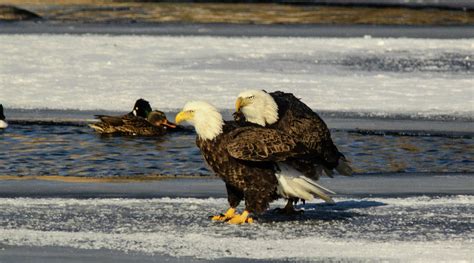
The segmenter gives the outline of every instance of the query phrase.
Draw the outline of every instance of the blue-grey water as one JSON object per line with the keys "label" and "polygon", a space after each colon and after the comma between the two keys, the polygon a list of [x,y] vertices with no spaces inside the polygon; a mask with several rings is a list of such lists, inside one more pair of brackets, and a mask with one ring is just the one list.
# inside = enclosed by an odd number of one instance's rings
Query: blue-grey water
{"label": "blue-grey water", "polygon": [[[211,173],[207,168],[195,143],[195,134],[193,130],[170,134],[160,137],[108,136],[102,136],[93,132],[85,122],[57,122],[13,121],[8,129],[0,133],[0,175],[18,175],[23,176],[46,175],[102,177],[113,176],[163,175],[210,175]],[[383,124],[390,129],[390,122],[402,127],[407,126],[410,121],[366,119],[344,119],[337,121],[331,121],[332,135],[337,146],[352,162],[357,173],[430,172],[474,172],[474,140],[470,132],[453,133],[449,131],[452,127],[446,127],[447,131],[417,131],[384,129]],[[364,122],[372,124],[379,129],[359,129],[351,127],[353,122],[361,126]],[[471,122],[461,121],[457,125],[463,129],[469,129]],[[418,121],[416,126],[429,127],[430,122]],[[454,124],[446,122],[446,126],[451,126]],[[443,125],[443,120],[437,124]]]}

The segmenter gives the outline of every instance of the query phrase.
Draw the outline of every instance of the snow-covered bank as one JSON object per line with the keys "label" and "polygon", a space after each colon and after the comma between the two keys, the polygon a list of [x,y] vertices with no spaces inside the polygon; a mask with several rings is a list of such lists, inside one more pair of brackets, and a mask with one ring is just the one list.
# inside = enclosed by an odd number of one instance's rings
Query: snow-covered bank
{"label": "snow-covered bank", "polygon": [[383,115],[402,114],[425,116],[447,115],[460,116],[472,116],[474,103],[472,70],[474,39],[447,40],[431,39],[332,38],[275,38],[269,37],[251,38],[196,37],[64,35],[0,35],[0,91],[4,107],[25,108],[127,110],[136,98],[143,97],[149,99],[154,107],[165,109],[178,109],[188,100],[205,99],[224,110],[232,107],[235,97],[241,90],[251,88],[288,91],[296,94],[312,107],[319,110],[365,112]]}
{"label": "snow-covered bank", "polygon": [[[338,198],[335,207],[321,204],[307,204],[304,215],[294,218],[287,218],[271,213],[262,216],[257,224],[237,227],[221,223],[212,223],[206,216],[225,210],[227,199],[162,198],[158,199],[32,199],[26,198],[14,199],[0,198],[0,244],[9,246],[56,247],[70,247],[84,249],[109,249],[134,253],[153,254],[176,257],[189,257],[207,259],[228,258],[317,260],[328,259],[347,261],[361,260],[408,261],[469,261],[473,259],[471,221],[474,196],[430,197],[420,196],[407,198],[366,198],[360,199]],[[277,201],[276,205],[280,206],[285,203]]]}

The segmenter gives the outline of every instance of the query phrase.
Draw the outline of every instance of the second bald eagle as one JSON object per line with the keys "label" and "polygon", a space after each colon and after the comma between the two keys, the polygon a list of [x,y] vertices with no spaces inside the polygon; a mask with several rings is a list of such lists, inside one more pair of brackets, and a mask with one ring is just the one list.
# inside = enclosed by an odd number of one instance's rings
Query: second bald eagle
{"label": "second bald eagle", "polygon": [[[292,166],[312,179],[317,179],[323,170],[326,175],[332,176],[332,170],[334,169],[343,175],[351,175],[353,171],[345,157],[337,148],[333,142],[328,127],[319,115],[292,94],[279,91],[270,93],[260,90],[248,90],[239,94],[236,103],[236,107],[237,113],[242,112],[246,121],[265,127],[278,130],[288,135],[297,142],[302,144],[310,150],[313,158],[307,159],[300,159],[294,162]],[[240,114],[233,114],[237,117],[236,121],[243,121],[239,119]]]}

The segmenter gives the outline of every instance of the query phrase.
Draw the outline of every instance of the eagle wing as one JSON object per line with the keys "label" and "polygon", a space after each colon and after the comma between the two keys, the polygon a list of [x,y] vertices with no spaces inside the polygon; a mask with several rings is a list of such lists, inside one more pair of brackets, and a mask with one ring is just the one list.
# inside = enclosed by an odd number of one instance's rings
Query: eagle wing
{"label": "eagle wing", "polygon": [[341,155],[332,140],[330,132],[326,124],[317,113],[316,113],[292,94],[281,92],[273,92],[272,96],[285,113],[284,118],[279,125],[294,138],[323,160],[330,168],[336,166]]}
{"label": "eagle wing", "polygon": [[270,94],[275,100],[279,107],[279,114],[281,118],[277,125],[276,123],[277,128],[289,133],[297,141],[302,144],[318,158],[317,163],[322,162],[325,171],[329,176],[332,172],[330,171],[335,168],[340,174],[347,175],[352,174],[352,169],[342,153],[341,154],[334,143],[333,143],[330,132],[326,124],[319,115],[292,94],[277,91]]}
{"label": "eagle wing", "polygon": [[229,154],[234,158],[247,161],[285,161],[286,159],[306,153],[306,149],[286,134],[277,130],[271,129],[251,127],[244,127],[232,131],[229,135],[231,138],[227,144],[226,148]]}

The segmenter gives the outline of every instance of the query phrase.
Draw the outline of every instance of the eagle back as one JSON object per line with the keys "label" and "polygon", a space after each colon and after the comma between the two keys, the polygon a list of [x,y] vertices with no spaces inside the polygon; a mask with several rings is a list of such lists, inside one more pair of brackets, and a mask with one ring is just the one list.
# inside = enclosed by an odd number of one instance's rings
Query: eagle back
{"label": "eagle back", "polygon": [[269,94],[273,97],[277,104],[279,109],[279,120],[270,127],[286,131],[297,140],[301,142],[305,145],[323,160],[324,163],[331,168],[336,167],[340,154],[332,140],[330,132],[325,122],[321,119],[319,115],[293,95],[294,94],[277,91]]}

